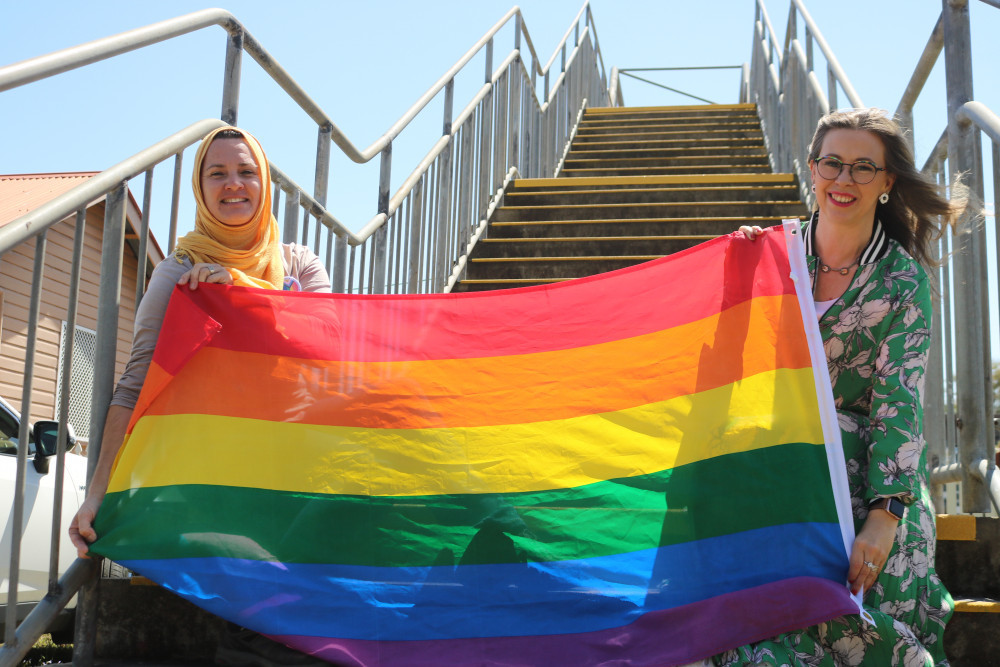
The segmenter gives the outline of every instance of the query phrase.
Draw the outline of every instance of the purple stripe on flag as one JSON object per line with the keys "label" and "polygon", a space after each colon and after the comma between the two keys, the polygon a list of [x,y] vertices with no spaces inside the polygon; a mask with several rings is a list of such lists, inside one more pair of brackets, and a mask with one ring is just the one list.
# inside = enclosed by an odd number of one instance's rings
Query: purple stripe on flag
{"label": "purple stripe on flag", "polygon": [[838,616],[857,613],[857,607],[849,598],[845,586],[823,579],[804,577],[784,580],[719,596],[673,609],[648,613],[627,626],[594,632],[555,635],[415,641],[371,641],[302,636],[271,636],[276,640],[339,665],[355,667],[439,667],[443,665],[546,665],[660,667],[683,664],[711,656],[728,648],[762,640],[775,635],[830,620],[832,608]]}

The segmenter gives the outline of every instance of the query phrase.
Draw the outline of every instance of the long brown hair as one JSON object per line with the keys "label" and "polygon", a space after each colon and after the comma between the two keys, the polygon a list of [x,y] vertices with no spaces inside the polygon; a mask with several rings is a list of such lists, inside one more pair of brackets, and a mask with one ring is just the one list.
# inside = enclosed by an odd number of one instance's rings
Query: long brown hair
{"label": "long brown hair", "polygon": [[839,129],[861,130],[870,132],[881,140],[885,154],[885,170],[896,177],[887,203],[876,203],[876,216],[889,236],[899,242],[908,253],[924,265],[931,265],[935,263],[930,253],[930,243],[940,237],[941,227],[936,220],[940,217],[944,224],[952,225],[965,206],[967,198],[966,190],[961,184],[953,185],[951,201],[945,197],[938,185],[916,168],[911,148],[900,125],[883,110],[875,108],[866,108],[831,112],[820,119],[813,138],[808,158],[811,163],[819,158],[824,139],[830,130]]}

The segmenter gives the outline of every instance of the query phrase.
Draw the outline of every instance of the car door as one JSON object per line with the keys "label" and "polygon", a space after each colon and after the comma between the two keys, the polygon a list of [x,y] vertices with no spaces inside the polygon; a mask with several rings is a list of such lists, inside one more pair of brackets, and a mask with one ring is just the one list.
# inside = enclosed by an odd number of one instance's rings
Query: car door
{"label": "car door", "polygon": [[[22,539],[18,588],[18,603],[38,601],[47,593],[55,474],[54,466],[49,474],[38,474],[30,458],[34,455],[34,443],[29,440],[26,470]],[[19,418],[4,403],[0,402],[0,523],[0,579],[0,605],[8,601],[10,557],[13,531],[14,492],[17,468],[17,453],[19,446]],[[67,510],[70,517],[79,503],[72,472],[67,470],[64,487],[64,533]],[[61,539],[59,571],[64,572],[76,554],[68,545],[68,538]]]}

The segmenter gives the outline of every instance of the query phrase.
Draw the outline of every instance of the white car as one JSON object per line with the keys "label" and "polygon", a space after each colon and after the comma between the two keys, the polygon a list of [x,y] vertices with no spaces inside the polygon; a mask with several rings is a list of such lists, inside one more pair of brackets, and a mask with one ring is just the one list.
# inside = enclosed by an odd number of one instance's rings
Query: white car
{"label": "white car", "polygon": [[[35,438],[30,435],[28,445],[17,603],[17,619],[22,620],[48,592],[48,586],[56,469],[54,453],[54,422],[37,422],[31,432],[46,433],[42,438],[45,446],[36,449]],[[8,599],[13,521],[14,497],[19,441],[20,414],[0,396],[0,529],[0,633],[3,632]],[[87,458],[75,454],[66,453],[59,544],[58,572],[60,577],[77,557],[65,530],[85,496]],[[54,626],[53,630],[72,630],[70,613],[65,613]],[[75,598],[69,605],[75,606]]]}

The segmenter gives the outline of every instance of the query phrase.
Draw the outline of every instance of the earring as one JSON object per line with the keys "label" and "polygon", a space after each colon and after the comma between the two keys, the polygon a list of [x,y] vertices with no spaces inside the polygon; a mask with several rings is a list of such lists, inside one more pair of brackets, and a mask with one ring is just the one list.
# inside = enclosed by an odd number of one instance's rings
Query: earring
{"label": "earring", "polygon": [[883,192],[878,198],[879,202],[883,204],[887,204],[889,200],[889,196],[888,192]]}
{"label": "earring", "polygon": [[811,187],[811,190],[814,194],[816,191],[816,187],[814,183],[813,183]]}

